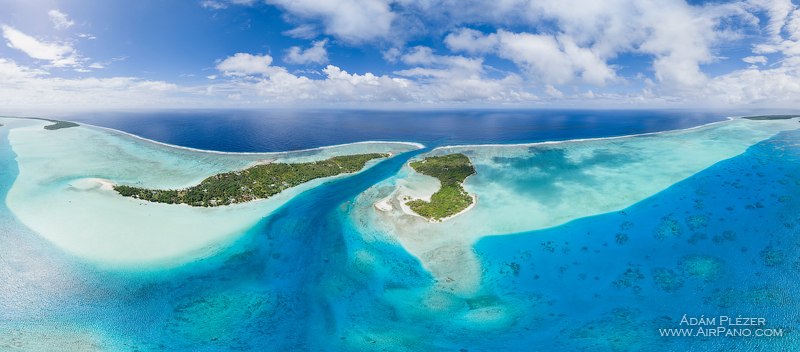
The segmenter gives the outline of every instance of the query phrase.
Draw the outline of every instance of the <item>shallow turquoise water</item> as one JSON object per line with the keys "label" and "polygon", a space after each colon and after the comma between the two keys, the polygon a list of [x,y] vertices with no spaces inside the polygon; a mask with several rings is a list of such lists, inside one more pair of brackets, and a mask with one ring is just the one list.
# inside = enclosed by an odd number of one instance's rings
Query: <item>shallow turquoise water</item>
{"label": "shallow turquoise water", "polygon": [[[530,305],[539,310],[539,314],[520,313],[519,343],[535,345],[543,350],[562,349],[671,350],[798,350],[800,341],[796,328],[800,315],[796,308],[800,292],[797,277],[800,266],[800,151],[797,144],[800,132],[791,130],[750,148],[745,154],[719,163],[624,211],[581,219],[555,228],[510,236],[486,238],[475,247],[488,271],[483,286],[492,297],[524,297],[514,305]],[[786,330],[783,338],[738,338],[660,337],[657,329],[678,327],[684,313],[691,317],[727,315],[765,317],[767,326]],[[537,333],[521,333],[528,327],[536,326]]]}
{"label": "shallow turquoise water", "polygon": [[[222,254],[166,271],[114,271],[102,269],[59,252],[19,223],[0,203],[0,331],[0,348],[38,349],[35,339],[73,350],[175,350],[198,351],[241,350],[380,350],[398,351],[461,350],[475,351],[558,350],[795,350],[800,348],[798,333],[800,289],[796,279],[800,265],[800,145],[800,131],[791,131],[751,147],[745,154],[719,163],[623,211],[585,218],[551,229],[483,239],[475,247],[484,269],[480,292],[468,298],[435,289],[435,281],[416,260],[396,244],[379,237],[365,237],[347,214],[354,197],[374,184],[395,174],[407,159],[422,151],[399,155],[357,175],[331,182],[300,195],[255,227]],[[691,316],[736,315],[766,317],[769,326],[787,330],[783,338],[659,338],[657,329],[675,327],[683,314]],[[0,128],[0,197],[4,196],[16,176],[14,156],[6,140],[7,129]]]}

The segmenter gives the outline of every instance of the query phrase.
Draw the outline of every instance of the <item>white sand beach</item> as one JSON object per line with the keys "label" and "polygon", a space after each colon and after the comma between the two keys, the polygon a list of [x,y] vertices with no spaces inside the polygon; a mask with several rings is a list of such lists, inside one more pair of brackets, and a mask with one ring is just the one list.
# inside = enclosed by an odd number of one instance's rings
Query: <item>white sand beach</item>
{"label": "white sand beach", "polygon": [[147,202],[121,196],[113,190],[113,184],[126,184],[156,188],[180,188],[190,186],[213,174],[243,168],[262,160],[292,162],[319,160],[338,155],[376,152],[396,154],[420,148],[414,144],[377,142],[352,144],[298,152],[233,154],[198,151],[170,146],[95,127],[85,126],[49,131],[42,128],[47,122],[29,120],[21,122],[10,124],[9,140],[17,158],[19,174],[6,199],[8,207],[24,224],[61,249],[86,260],[114,266],[134,266],[175,265],[215,253],[238,238],[256,223],[296,195],[331,179],[318,179],[287,190],[269,199],[221,207],[203,208]]}
{"label": "white sand beach", "polygon": [[501,235],[552,227],[583,217],[621,210],[651,196],[688,177],[718,162],[741,154],[749,147],[782,131],[800,128],[797,120],[754,121],[742,119],[734,119],[689,129],[626,137],[511,145],[473,146],[456,146],[439,148],[416,158],[453,153],[465,153],[476,167],[477,174],[466,179],[463,188],[480,199],[467,213],[441,222],[429,222],[403,207],[405,197],[424,198],[437,190],[438,181],[405,168],[398,175],[375,186],[358,198],[359,207],[368,207],[372,215],[354,212],[369,219],[366,226],[387,234],[414,255],[444,284],[455,292],[468,294],[477,288],[481,270],[472,248],[473,244],[484,236]]}

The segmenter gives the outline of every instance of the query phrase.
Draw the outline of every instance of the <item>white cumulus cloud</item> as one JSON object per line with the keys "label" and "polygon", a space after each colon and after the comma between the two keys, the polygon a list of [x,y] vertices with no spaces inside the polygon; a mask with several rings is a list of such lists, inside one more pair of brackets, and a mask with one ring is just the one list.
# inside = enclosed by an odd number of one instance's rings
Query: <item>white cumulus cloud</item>
{"label": "white cumulus cloud", "polygon": [[498,41],[497,36],[493,34],[485,35],[482,32],[468,28],[462,28],[459,30],[451,33],[446,36],[444,41],[448,48],[453,51],[460,51],[472,54],[481,54],[493,52],[496,48]]}
{"label": "white cumulus cloud", "polygon": [[15,81],[29,79],[41,76],[46,75],[45,71],[33,69],[19,65],[15,62],[11,60],[0,58],[0,80],[2,80],[6,83],[15,82]]}
{"label": "white cumulus cloud", "polygon": [[545,34],[515,33],[502,30],[487,35],[477,31],[468,29],[462,29],[457,32],[446,37],[445,43],[453,50],[459,50],[473,53],[478,52],[490,52],[513,62],[536,81],[540,83],[561,85],[570,83],[581,82],[596,85],[603,85],[617,77],[613,68],[607,64],[606,60],[589,48],[579,47],[573,38],[567,35],[556,36]]}
{"label": "white cumulus cloud", "polygon": [[707,101],[715,101],[719,104],[736,106],[743,105],[752,105],[765,107],[786,106],[798,106],[800,94],[800,57],[796,57],[785,60],[779,67],[765,69],[749,68],[718,76],[712,79],[703,88],[693,92],[695,97]]}
{"label": "white cumulus cloud", "polygon": [[299,20],[314,20],[321,21],[324,27],[324,32],[349,42],[358,43],[383,38],[390,34],[392,22],[395,16],[391,9],[389,0],[266,0],[270,4],[277,5]]}
{"label": "white cumulus cloud", "polygon": [[215,67],[225,75],[230,76],[266,75],[268,75],[274,72],[274,68],[270,66],[273,60],[271,56],[266,54],[262,55],[254,55],[246,53],[238,53],[221,61]]}
{"label": "white cumulus cloud", "polygon": [[285,63],[306,65],[309,64],[323,64],[328,62],[328,55],[326,47],[327,40],[321,40],[313,43],[311,47],[303,50],[301,47],[295,46],[288,49],[284,59]]}
{"label": "white cumulus cloud", "polygon": [[236,94],[241,102],[250,101],[254,104],[291,103],[337,104],[342,103],[401,103],[434,104],[444,102],[517,102],[534,101],[536,97],[525,90],[519,77],[510,75],[497,79],[486,78],[481,59],[471,59],[458,56],[446,56],[436,55],[428,47],[417,47],[402,55],[401,61],[414,67],[396,72],[395,75],[378,75],[368,72],[362,74],[349,72],[331,64],[322,70],[323,79],[312,79],[307,76],[290,73],[283,67],[271,65],[271,59],[267,60],[262,56],[239,53],[220,61],[216,68],[230,80],[215,85],[212,91]]}
{"label": "white cumulus cloud", "polygon": [[0,58],[0,80],[4,82],[0,87],[0,105],[5,113],[17,113],[26,114],[51,111],[62,112],[66,110],[92,110],[108,108],[140,108],[143,103],[150,107],[166,107],[184,104],[197,104],[197,98],[191,98],[194,89],[178,86],[170,82],[149,80],[132,77],[86,78],[69,78],[53,77],[45,70],[26,67],[6,58]]}

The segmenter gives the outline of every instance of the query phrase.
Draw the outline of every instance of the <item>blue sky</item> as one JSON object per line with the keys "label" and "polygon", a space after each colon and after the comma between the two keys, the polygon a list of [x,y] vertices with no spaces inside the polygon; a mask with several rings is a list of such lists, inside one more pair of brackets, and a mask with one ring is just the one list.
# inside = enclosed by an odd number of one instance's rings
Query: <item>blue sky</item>
{"label": "blue sky", "polygon": [[800,16],[796,0],[697,1],[669,0],[438,0],[295,0],[79,1],[0,1],[0,24],[5,45],[0,46],[0,106],[9,111],[129,109],[133,108],[244,107],[469,107],[797,107],[800,103]]}

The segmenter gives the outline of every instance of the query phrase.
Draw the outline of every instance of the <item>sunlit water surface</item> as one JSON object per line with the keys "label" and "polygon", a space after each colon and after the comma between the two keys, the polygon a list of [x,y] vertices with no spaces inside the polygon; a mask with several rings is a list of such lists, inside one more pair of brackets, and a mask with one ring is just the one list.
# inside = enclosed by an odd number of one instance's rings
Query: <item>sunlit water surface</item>
{"label": "sunlit water surface", "polygon": [[[60,252],[17,221],[2,202],[0,208],[0,350],[112,350],[184,350],[188,351],[261,350],[513,351],[520,350],[797,350],[800,294],[800,216],[800,131],[788,131],[750,147],[745,153],[716,164],[623,211],[582,218],[557,227],[524,233],[484,238],[473,247],[483,269],[479,292],[468,297],[437,289],[436,281],[417,260],[385,235],[365,232],[349,215],[355,197],[373,185],[396,174],[408,159],[426,150],[409,152],[382,162],[360,174],[327,183],[299,195],[250,230],[222,253],[168,270],[149,271],[105,269]],[[683,314],[696,317],[725,315],[766,317],[768,327],[784,329],[784,337],[660,337],[657,329],[677,327]],[[4,198],[17,174],[15,156],[7,141],[8,128],[0,127],[0,197]],[[188,146],[237,151],[248,146],[220,147],[213,142],[196,141]],[[651,131],[649,126],[603,131],[612,135]],[[564,140],[588,135],[549,131]],[[449,140],[436,135],[416,140]],[[257,145],[257,150],[271,150],[269,146]],[[200,134],[199,140],[216,134]]]}

